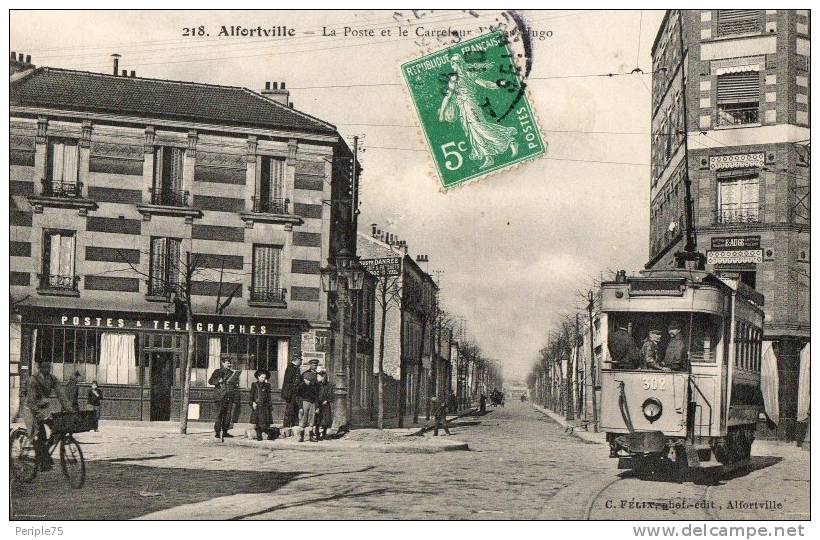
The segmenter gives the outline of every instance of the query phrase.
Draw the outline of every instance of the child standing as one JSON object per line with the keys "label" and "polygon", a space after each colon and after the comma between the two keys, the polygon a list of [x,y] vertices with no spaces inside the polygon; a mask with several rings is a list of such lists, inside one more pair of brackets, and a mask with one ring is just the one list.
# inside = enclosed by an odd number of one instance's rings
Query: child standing
{"label": "child standing", "polygon": [[102,392],[99,388],[96,380],[92,381],[87,394],[87,404],[91,407],[95,414],[95,418],[97,427],[95,427],[94,431],[98,431],[99,422],[101,414],[101,402],[103,398]]}
{"label": "child standing", "polygon": [[[334,390],[333,386],[328,380],[325,368],[319,368],[317,372],[318,388],[317,396],[318,414],[319,417],[316,426],[316,436],[317,440],[327,439],[327,430],[332,424],[332,405],[334,397]],[[321,427],[321,437],[319,432]]]}
{"label": "child standing", "polygon": [[251,396],[250,398],[252,410],[251,415],[251,423],[255,425],[256,436],[256,440],[262,440],[262,433],[267,434],[268,440],[272,439],[270,427],[272,422],[271,403],[271,385],[267,382],[270,376],[270,372],[265,369],[259,369],[253,374],[257,380],[251,386]]}

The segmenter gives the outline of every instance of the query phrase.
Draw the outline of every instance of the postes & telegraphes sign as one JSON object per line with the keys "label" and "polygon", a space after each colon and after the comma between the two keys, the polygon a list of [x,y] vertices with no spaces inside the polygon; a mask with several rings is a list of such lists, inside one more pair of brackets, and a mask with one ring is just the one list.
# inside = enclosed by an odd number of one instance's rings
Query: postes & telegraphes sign
{"label": "postes & telegraphes sign", "polygon": [[[82,316],[71,315],[61,315],[58,320],[59,324],[65,326],[96,328],[157,330],[164,331],[186,332],[189,328],[188,323],[178,321],[157,319],[147,320],[135,320],[112,317]],[[266,325],[234,322],[229,323],[223,322],[212,322],[204,321],[194,323],[194,331],[211,333],[228,334],[268,335],[268,329]]]}
{"label": "postes & telegraphes sign", "polygon": [[401,271],[401,257],[389,257],[387,258],[360,259],[360,263],[367,272],[377,277],[387,277],[400,275]]}

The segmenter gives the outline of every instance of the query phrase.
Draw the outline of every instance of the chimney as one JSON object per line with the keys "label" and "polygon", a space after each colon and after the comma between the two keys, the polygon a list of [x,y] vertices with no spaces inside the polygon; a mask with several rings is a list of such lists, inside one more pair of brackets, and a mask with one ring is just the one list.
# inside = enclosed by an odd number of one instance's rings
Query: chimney
{"label": "chimney", "polygon": [[123,77],[127,77],[128,75],[128,74],[127,70],[123,69],[121,72],[121,76]]}
{"label": "chimney", "polygon": [[616,277],[615,282],[618,283],[627,283],[626,272],[625,270],[618,270],[616,273]]}
{"label": "chimney", "polygon": [[276,82],[266,82],[264,90],[260,91],[262,95],[272,100],[285,106],[289,106],[289,92],[286,88],[285,82],[278,83]]}
{"label": "chimney", "polygon": [[376,237],[377,233],[377,225],[378,224],[375,223],[371,224],[372,230],[372,237]]}
{"label": "chimney", "polygon": [[110,56],[113,58],[113,75],[117,76],[119,72],[119,59],[121,58],[121,54],[115,53]]}
{"label": "chimney", "polygon": [[135,78],[136,76],[135,70],[131,70],[130,72],[130,76],[131,78]]}
{"label": "chimney", "polygon": [[36,68],[31,63],[31,55],[26,55],[23,53],[17,53],[12,51],[10,55],[10,75],[11,75]]}

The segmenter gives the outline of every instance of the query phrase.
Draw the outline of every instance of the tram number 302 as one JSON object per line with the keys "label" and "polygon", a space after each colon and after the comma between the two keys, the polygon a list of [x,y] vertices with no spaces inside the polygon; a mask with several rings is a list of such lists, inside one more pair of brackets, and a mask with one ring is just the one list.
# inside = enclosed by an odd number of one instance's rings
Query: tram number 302
{"label": "tram number 302", "polygon": [[665,390],[665,378],[647,377],[642,377],[642,386],[644,390],[658,390],[662,391]]}

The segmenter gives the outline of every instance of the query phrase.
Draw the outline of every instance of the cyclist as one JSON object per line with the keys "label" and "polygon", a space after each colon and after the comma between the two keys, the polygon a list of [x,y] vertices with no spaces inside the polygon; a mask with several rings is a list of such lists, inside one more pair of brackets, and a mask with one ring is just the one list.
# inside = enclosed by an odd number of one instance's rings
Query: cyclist
{"label": "cyclist", "polygon": [[76,411],[66,396],[59,381],[51,372],[51,361],[41,360],[38,364],[38,373],[34,374],[29,380],[24,403],[24,423],[33,442],[38,466],[43,471],[50,470],[53,462],[48,453],[48,441],[46,436],[45,425],[51,425],[51,415],[53,411],[49,399],[52,395],[58,399],[64,411]]}

